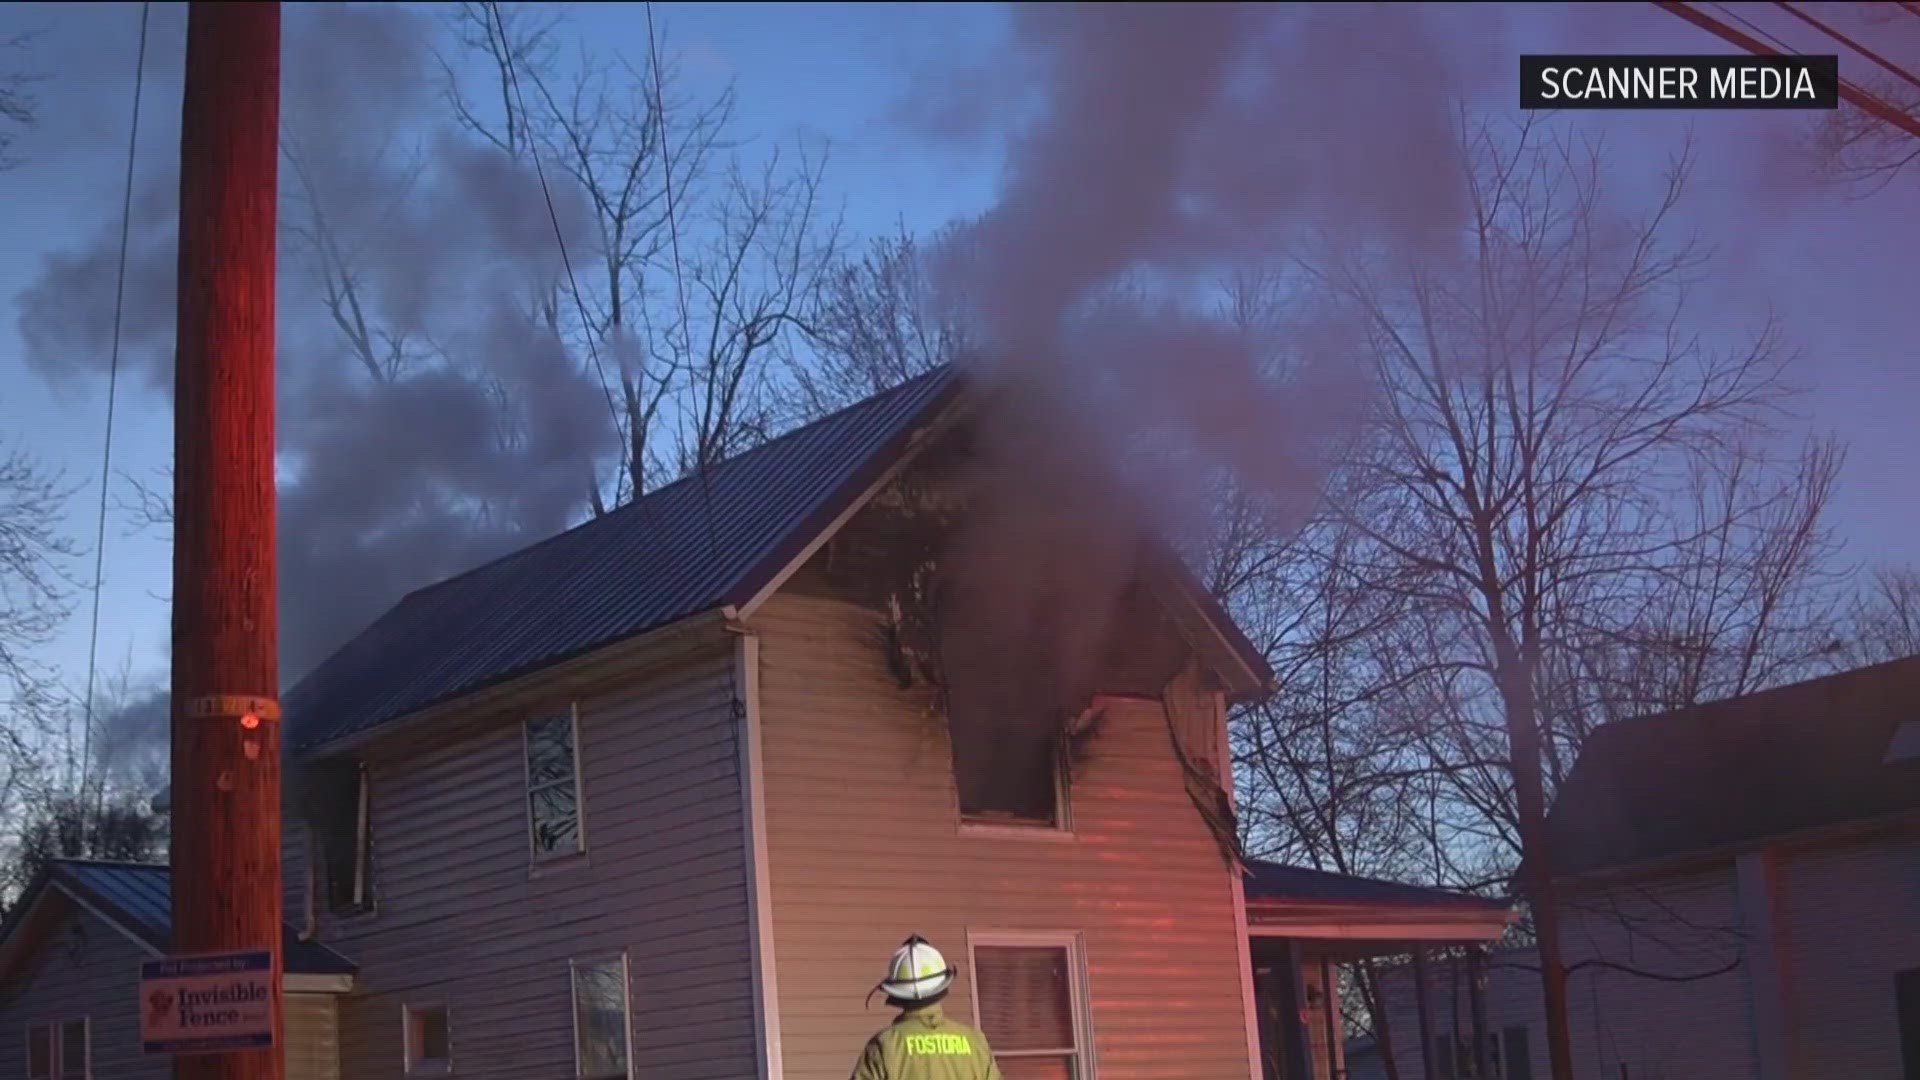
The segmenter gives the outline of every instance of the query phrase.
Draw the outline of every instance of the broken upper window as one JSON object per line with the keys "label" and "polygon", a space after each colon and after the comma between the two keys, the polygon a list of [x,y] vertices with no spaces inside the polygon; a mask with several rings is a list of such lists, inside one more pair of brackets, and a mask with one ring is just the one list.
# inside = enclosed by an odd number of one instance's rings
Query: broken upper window
{"label": "broken upper window", "polygon": [[1001,692],[1006,686],[991,679],[964,679],[947,694],[948,722],[959,808],[963,821],[1065,828],[1065,773],[1059,726],[1041,710],[1018,707],[1023,695]]}
{"label": "broken upper window", "polygon": [[316,766],[313,770],[315,839],[322,864],[327,909],[339,915],[372,909],[372,859],[370,825],[370,790],[365,765],[356,761]]}
{"label": "broken upper window", "polygon": [[575,714],[571,708],[526,722],[524,730],[527,783],[532,850],[535,861],[573,854],[583,850],[580,808],[580,789],[576,745]]}

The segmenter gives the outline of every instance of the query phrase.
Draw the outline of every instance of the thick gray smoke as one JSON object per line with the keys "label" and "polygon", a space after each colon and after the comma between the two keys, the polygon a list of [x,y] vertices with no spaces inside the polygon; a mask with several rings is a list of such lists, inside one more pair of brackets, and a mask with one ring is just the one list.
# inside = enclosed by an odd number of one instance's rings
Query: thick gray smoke
{"label": "thick gray smoke", "polygon": [[[1280,377],[1266,343],[1218,315],[1213,287],[1231,272],[1271,263],[1302,237],[1411,260],[1446,261],[1466,212],[1454,109],[1477,57],[1430,32],[1421,9],[1364,5],[1044,5],[1018,9],[1007,63],[1040,82],[1028,123],[1006,135],[1007,169],[999,202],[939,255],[937,286],[986,344],[974,367],[1012,406],[989,422],[975,525],[955,542],[958,612],[979,647],[951,660],[955,686],[999,687],[1008,699],[980,715],[1020,716],[1015,700],[1068,708],[1083,701],[1124,591],[1139,571],[1146,536],[1203,539],[1213,481],[1223,470],[1265,500],[1279,525],[1297,521],[1316,500],[1322,460],[1363,402],[1357,326],[1332,310],[1298,330]],[[935,100],[929,113],[951,123],[956,113]]]}
{"label": "thick gray smoke", "polygon": [[[284,42],[279,369],[282,674],[290,684],[403,594],[561,530],[585,504],[596,461],[617,446],[603,391],[544,320],[533,318],[537,302],[552,302],[562,259],[534,167],[445,129],[431,24],[398,6],[288,6]],[[155,6],[147,121],[133,222],[122,358],[153,386],[171,393],[179,73],[184,41],[184,6]],[[18,299],[18,323],[31,365],[52,381],[96,378],[108,363],[118,242],[117,203],[85,245],[52,257]],[[569,246],[588,249],[587,214],[568,189],[553,192]],[[111,748],[145,730],[132,719],[109,721],[104,739]]]}

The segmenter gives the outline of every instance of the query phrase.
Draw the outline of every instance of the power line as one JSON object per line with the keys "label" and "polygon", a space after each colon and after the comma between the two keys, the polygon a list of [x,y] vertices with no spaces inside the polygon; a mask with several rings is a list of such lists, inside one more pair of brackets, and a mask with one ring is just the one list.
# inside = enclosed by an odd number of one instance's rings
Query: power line
{"label": "power line", "polygon": [[1912,86],[1920,89],[1920,79],[1848,36],[1784,2],[1776,2],[1776,6],[1848,48]]}
{"label": "power line", "polygon": [[[1754,55],[1771,56],[1787,55],[1793,51],[1774,48],[1752,36],[1745,34],[1678,0],[1653,0],[1656,6],[1748,51]],[[1920,139],[1920,121],[1842,79],[1838,88],[1839,96],[1844,100],[1896,128]]]}
{"label": "power line", "polygon": [[[569,255],[553,198],[540,158],[537,142],[528,123],[527,146],[535,168],[568,281],[585,334],[592,363],[603,391],[616,434],[620,431],[619,413],[598,354],[591,322],[587,315]],[[500,37],[500,55],[523,122],[527,122],[528,113],[513,57],[513,52],[497,0],[489,0],[488,8]],[[628,458],[626,440],[621,439],[621,470],[625,473]],[[508,119],[510,127],[514,119],[510,115]]]}
{"label": "power line", "polygon": [[[150,11],[150,2],[142,4],[126,165],[107,394],[90,623],[88,663],[83,712],[84,724],[80,787],[80,813],[83,826],[90,777],[94,721],[94,701],[104,564],[104,552],[118,368],[124,305],[124,292],[130,235],[130,218]],[[104,776],[99,800],[104,804]]]}
{"label": "power line", "polygon": [[[649,61],[655,93],[655,110],[660,140],[660,152],[663,168],[663,183],[673,271],[678,301],[683,346],[691,357],[691,326],[681,261],[663,83],[658,53],[652,0],[646,2]],[[707,450],[704,433],[697,431],[694,465],[700,487],[711,555],[718,558],[719,546],[707,473]],[[676,408],[676,427],[684,444],[684,410]]]}

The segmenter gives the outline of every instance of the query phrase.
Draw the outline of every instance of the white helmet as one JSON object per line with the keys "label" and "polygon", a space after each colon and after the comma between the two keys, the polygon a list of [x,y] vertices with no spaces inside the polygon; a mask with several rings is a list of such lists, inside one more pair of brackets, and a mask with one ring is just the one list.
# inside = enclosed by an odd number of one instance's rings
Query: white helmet
{"label": "white helmet", "polygon": [[908,938],[893,954],[887,977],[875,988],[893,1001],[920,1002],[936,998],[952,985],[957,973],[935,947],[917,934]]}

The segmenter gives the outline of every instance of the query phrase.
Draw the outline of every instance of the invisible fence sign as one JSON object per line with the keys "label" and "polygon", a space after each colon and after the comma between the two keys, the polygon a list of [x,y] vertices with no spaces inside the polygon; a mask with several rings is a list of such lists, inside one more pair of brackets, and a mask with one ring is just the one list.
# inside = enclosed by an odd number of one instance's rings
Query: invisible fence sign
{"label": "invisible fence sign", "polygon": [[174,958],[144,962],[141,966],[141,1032],[144,1051],[149,1054],[186,1054],[269,1048],[273,1046],[273,960],[269,950]]}

